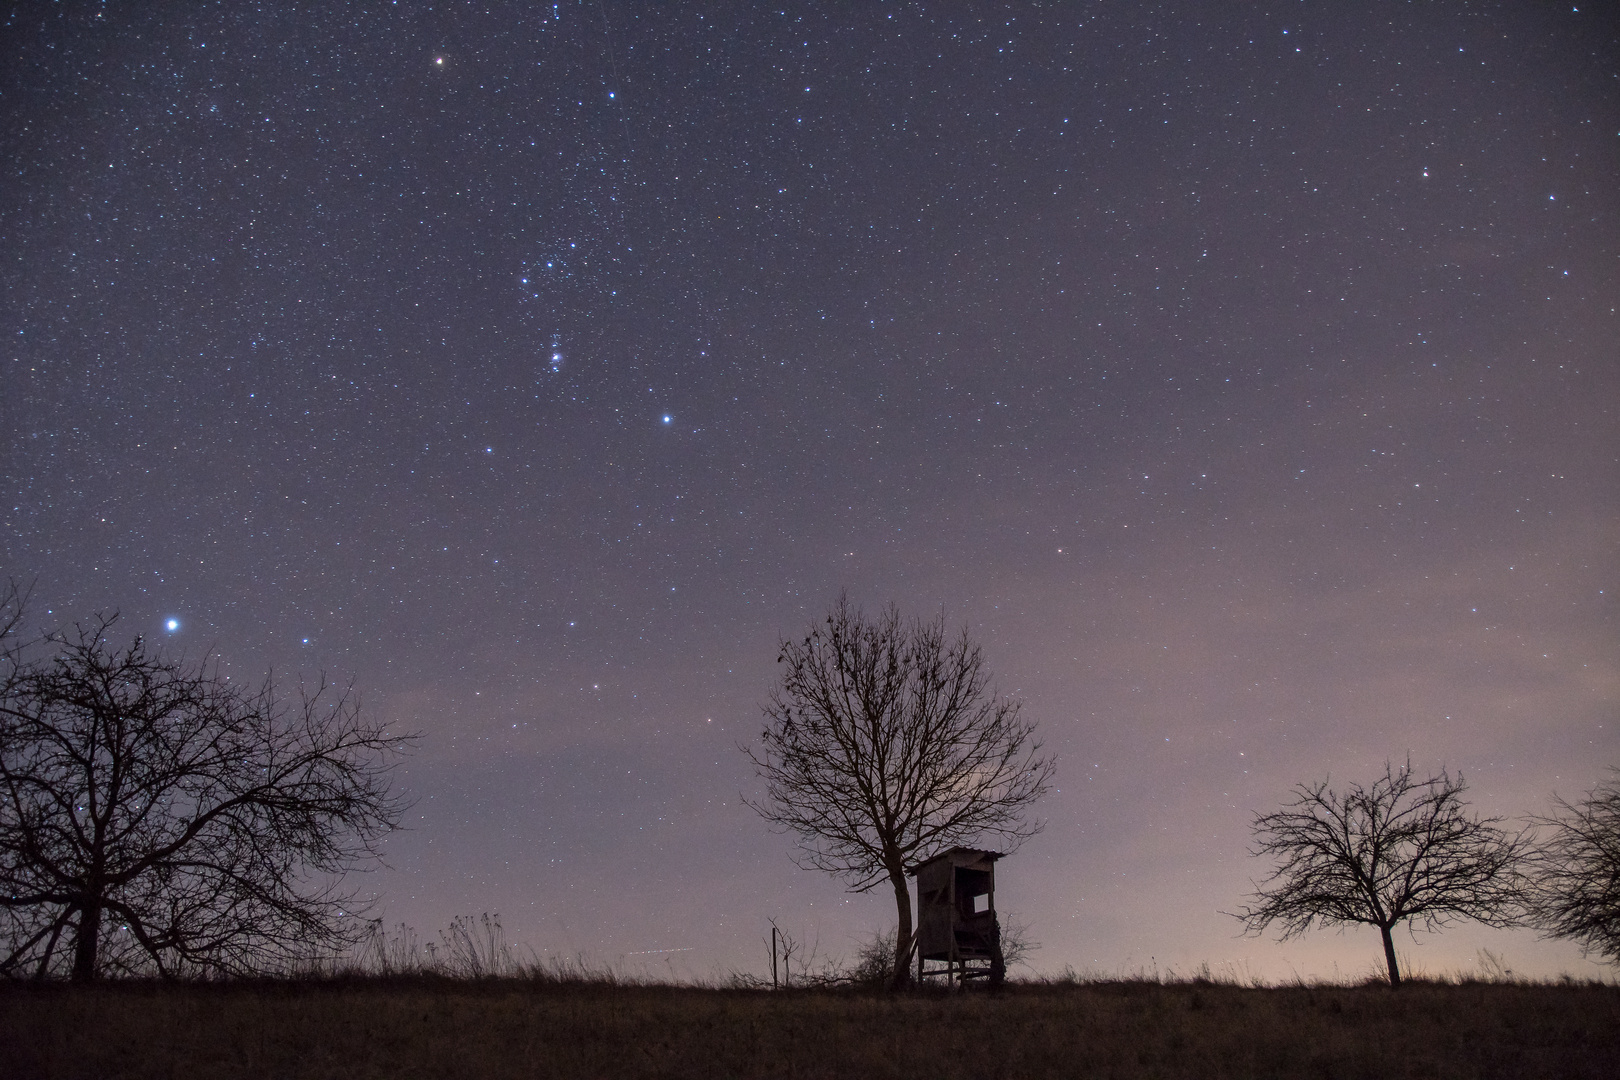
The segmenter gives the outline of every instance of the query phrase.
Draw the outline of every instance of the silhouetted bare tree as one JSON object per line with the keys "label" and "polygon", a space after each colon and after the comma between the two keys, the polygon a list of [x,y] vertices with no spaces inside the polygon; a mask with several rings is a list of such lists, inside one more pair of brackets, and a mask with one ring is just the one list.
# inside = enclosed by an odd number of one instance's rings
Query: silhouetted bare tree
{"label": "silhouetted bare tree", "polygon": [[802,640],[781,642],[779,661],[787,667],[763,708],[767,721],[760,748],[744,748],[766,783],[766,799],[751,805],[766,819],[798,835],[802,865],[852,879],[852,891],[868,891],[886,880],[893,889],[898,915],[893,983],[898,987],[909,982],[913,924],[907,875],[911,866],[947,848],[989,836],[1009,851],[1039,830],[1023,813],[1047,788],[1056,763],[1042,753],[1033,724],[1020,718],[1020,702],[994,696],[981,650],[965,632],[948,640],[944,620],[904,622],[895,606],[870,621],[842,596],[824,621]]}
{"label": "silhouetted bare tree", "polygon": [[1462,917],[1501,927],[1518,921],[1525,896],[1518,866],[1525,852],[1524,841],[1497,828],[1498,818],[1478,820],[1465,813],[1463,778],[1442,773],[1418,782],[1407,767],[1397,770],[1386,763],[1386,774],[1367,788],[1357,783],[1340,795],[1325,782],[1297,785],[1297,797],[1280,812],[1256,816],[1253,854],[1277,857],[1280,866],[1254,894],[1254,905],[1234,914],[1256,935],[1274,923],[1281,924],[1283,941],[1320,925],[1367,924],[1380,929],[1390,985],[1401,983],[1392,937],[1394,926],[1410,919],[1432,930]]}
{"label": "silhouetted bare tree", "polygon": [[268,679],[255,689],[238,688],[207,663],[188,665],[148,651],[141,639],[118,651],[106,639],[115,618],[101,617],[69,634],[53,632],[32,644],[51,655],[36,660],[16,636],[22,598],[12,588],[0,669],[0,972],[87,980],[113,973],[253,972],[271,970],[344,947],[367,929],[353,893],[343,889],[340,875],[374,858],[376,840],[396,825],[402,806],[388,793],[390,762],[403,740],[361,720],[357,699],[320,688],[284,703]]}
{"label": "silhouetted bare tree", "polygon": [[1555,800],[1558,811],[1553,817],[1537,819],[1537,824],[1551,832],[1538,846],[1534,858],[1535,873],[1533,910],[1535,921],[1548,935],[1575,940],[1586,954],[1595,953],[1620,964],[1620,774],[1590,791],[1582,802],[1573,806],[1561,799]]}

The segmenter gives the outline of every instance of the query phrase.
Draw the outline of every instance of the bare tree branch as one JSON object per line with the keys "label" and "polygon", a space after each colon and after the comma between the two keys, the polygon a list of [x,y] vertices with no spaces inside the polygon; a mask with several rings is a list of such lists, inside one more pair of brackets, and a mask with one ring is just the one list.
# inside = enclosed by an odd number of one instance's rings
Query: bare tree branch
{"label": "bare tree branch", "polygon": [[1036,739],[1034,724],[1021,719],[1019,702],[995,696],[981,650],[965,632],[948,641],[944,620],[905,622],[893,606],[871,621],[841,597],[824,622],[802,640],[781,642],[782,677],[763,706],[767,722],[759,747],[743,748],[766,783],[766,799],[748,804],[769,821],[799,836],[799,865],[849,878],[853,891],[866,891],[887,881],[894,890],[900,922],[897,940],[896,985],[908,979],[911,926],[908,867],[950,847],[988,836],[1010,851],[1041,828],[1023,814],[1047,789],[1056,764]]}
{"label": "bare tree branch", "polygon": [[1296,798],[1280,812],[1256,816],[1254,854],[1277,859],[1277,869],[1255,892],[1252,905],[1234,914],[1253,935],[1279,924],[1283,941],[1320,926],[1360,923],[1380,928],[1391,985],[1401,983],[1391,933],[1403,920],[1432,930],[1464,917],[1495,926],[1514,925],[1522,914],[1525,894],[1520,868],[1527,846],[1522,836],[1509,836],[1497,827],[1499,820],[1468,817],[1461,797],[1466,784],[1444,771],[1424,781],[1414,780],[1409,765],[1397,770],[1387,763],[1385,775],[1368,787],[1356,784],[1340,795],[1324,782],[1296,786]]}
{"label": "bare tree branch", "polygon": [[363,721],[358,699],[321,684],[284,701],[269,678],[254,690],[234,686],[206,661],[192,666],[148,651],[141,639],[117,652],[106,641],[116,616],[43,637],[36,645],[53,655],[30,661],[25,647],[11,642],[0,656],[0,938],[0,973],[69,974],[80,980],[118,973],[259,972],[344,948],[365,930],[363,901],[342,885],[342,875],[377,859],[377,842],[396,825],[403,807],[388,791],[392,764],[409,740]]}
{"label": "bare tree branch", "polygon": [[1552,833],[1534,852],[1533,919],[1546,935],[1576,940],[1586,955],[1596,953],[1611,962],[1620,963],[1620,772],[1595,788],[1577,806],[1556,798],[1556,811],[1553,817],[1535,819],[1536,825]]}

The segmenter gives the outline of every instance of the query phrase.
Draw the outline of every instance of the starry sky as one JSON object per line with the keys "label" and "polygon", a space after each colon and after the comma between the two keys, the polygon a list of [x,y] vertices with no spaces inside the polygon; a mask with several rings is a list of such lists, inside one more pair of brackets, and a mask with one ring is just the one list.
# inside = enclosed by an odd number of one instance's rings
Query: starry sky
{"label": "starry sky", "polygon": [[[1380,969],[1375,930],[1319,933],[1291,943],[1239,938],[1233,911],[1266,867],[1246,854],[1250,822],[1306,779],[1369,780],[1390,760],[1462,771],[1477,811],[1517,817],[1581,794],[1620,762],[1620,420],[1620,21],[1603,5],[1509,2],[650,4],[24,2],[4,17],[0,71],[1,573],[31,583],[40,626],[117,608],[122,627],[242,677],[351,681],[370,716],[423,736],[398,781],[415,806],[366,885],[386,919],[431,935],[458,914],[499,913],[509,938],[537,951],[690,979],[768,970],[768,918],[835,957],[893,921],[892,900],[793,866],[791,845],[738,801],[760,787],[737,746],[757,738],[781,636],[802,634],[839,595],[968,627],[1060,761],[1042,834],[999,865],[998,906],[1029,926],[1037,969],[1361,978]],[[1601,973],[1571,946],[1465,924],[1400,944],[1416,970],[1471,971],[1486,948],[1525,974]]]}

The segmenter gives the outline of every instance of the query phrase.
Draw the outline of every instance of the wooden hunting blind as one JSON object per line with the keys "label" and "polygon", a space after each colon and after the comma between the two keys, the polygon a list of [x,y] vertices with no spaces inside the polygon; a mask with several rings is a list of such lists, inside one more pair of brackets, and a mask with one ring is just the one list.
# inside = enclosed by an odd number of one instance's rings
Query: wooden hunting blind
{"label": "wooden hunting blind", "polygon": [[987,850],[955,847],[916,866],[912,871],[917,879],[917,980],[942,976],[953,985],[959,979],[987,978],[998,984],[1006,972],[994,902],[995,882],[994,865],[1003,854]]}

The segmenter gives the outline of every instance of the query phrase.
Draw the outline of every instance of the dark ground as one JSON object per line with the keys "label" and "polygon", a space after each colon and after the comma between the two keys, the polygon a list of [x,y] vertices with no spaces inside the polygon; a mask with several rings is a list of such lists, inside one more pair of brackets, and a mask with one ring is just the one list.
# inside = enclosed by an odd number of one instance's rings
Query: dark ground
{"label": "dark ground", "polygon": [[927,993],[894,997],[858,991],[762,991],[653,986],[405,979],[315,983],[121,984],[85,989],[61,986],[0,985],[0,1073],[13,1078],[291,1077],[975,1077],[1620,1077],[1620,987],[1570,984],[1409,984],[1396,992],[1380,986],[1251,988],[1202,983],[1105,982],[1008,986],[1002,993]]}

